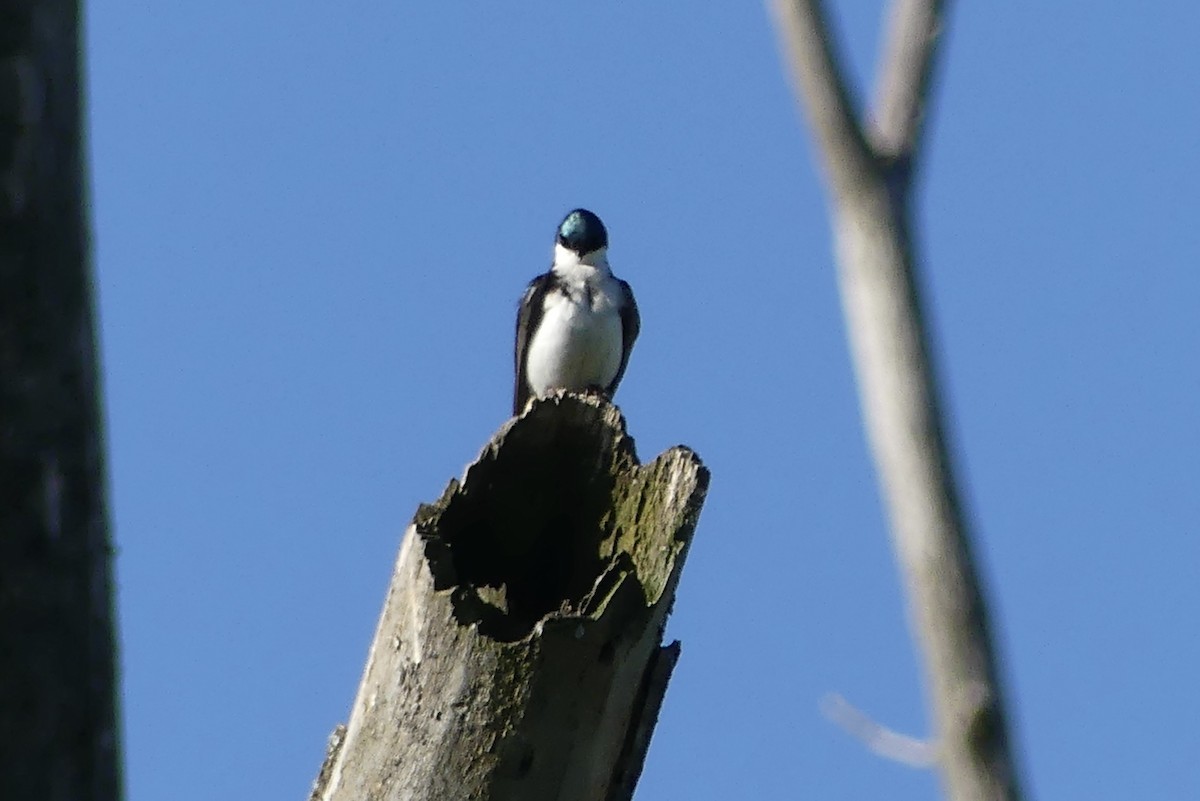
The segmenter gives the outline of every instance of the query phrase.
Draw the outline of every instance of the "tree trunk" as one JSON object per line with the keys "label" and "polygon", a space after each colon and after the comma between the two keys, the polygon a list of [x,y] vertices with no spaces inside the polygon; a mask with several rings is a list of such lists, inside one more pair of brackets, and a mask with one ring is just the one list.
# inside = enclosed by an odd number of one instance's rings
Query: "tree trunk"
{"label": "tree trunk", "polygon": [[88,262],[81,146],[78,6],[70,0],[0,0],[0,785],[5,801],[114,801],[120,796],[115,690],[115,654],[110,542],[107,523],[91,277]]}
{"label": "tree trunk", "polygon": [[567,395],[540,402],[498,432],[461,481],[452,481],[440,500],[420,509],[407,530],[348,726],[336,732],[311,798],[326,801],[450,801],[454,799],[548,801],[608,801],[631,798],[670,673],[678,655],[678,643],[661,646],[665,623],[708,484],[709,474],[692,452],[679,446],[641,467],[617,408],[595,398]]}

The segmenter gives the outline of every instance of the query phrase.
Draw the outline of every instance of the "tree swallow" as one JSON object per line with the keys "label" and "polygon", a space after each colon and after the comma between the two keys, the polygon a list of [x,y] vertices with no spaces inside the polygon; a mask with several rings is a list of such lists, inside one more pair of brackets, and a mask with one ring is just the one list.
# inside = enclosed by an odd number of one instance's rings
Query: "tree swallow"
{"label": "tree swallow", "polygon": [[629,284],[612,275],[607,258],[608,235],[602,221],[589,210],[573,209],[558,227],[551,270],[531,281],[520,302],[516,329],[514,415],[521,414],[532,397],[543,397],[554,390],[599,391],[611,399],[625,371],[632,347],[640,329],[639,313]]}

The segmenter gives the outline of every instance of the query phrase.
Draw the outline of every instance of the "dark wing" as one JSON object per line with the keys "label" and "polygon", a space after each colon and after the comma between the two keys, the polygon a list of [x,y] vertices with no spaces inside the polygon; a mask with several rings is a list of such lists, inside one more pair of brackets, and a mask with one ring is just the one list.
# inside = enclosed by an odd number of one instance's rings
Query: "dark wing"
{"label": "dark wing", "polygon": [[518,416],[523,411],[530,395],[530,388],[526,379],[525,356],[532,337],[532,333],[540,323],[543,312],[544,296],[553,283],[553,274],[548,272],[534,279],[529,284],[520,302],[517,319],[514,355],[515,376],[513,414]]}
{"label": "dark wing", "polygon": [[613,380],[607,388],[607,394],[611,400],[624,375],[634,343],[640,331],[640,315],[631,289],[628,283],[618,279],[623,295],[623,302],[620,313],[623,333],[623,350],[619,368]]}

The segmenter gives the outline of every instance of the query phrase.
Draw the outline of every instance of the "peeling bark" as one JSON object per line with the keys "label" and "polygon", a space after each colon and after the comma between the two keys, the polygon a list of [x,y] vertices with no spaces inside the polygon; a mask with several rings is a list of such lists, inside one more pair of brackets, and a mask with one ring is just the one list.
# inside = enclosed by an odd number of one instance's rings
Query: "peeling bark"
{"label": "peeling bark", "polygon": [[616,407],[595,398],[566,395],[538,402],[499,431],[460,481],[453,480],[437,503],[421,507],[406,532],[362,681],[341,743],[332,747],[311,797],[325,801],[431,801],[435,799],[615,800],[631,798],[679,645],[661,646],[664,627],[708,484],[709,473],[691,451],[677,446],[642,467]]}

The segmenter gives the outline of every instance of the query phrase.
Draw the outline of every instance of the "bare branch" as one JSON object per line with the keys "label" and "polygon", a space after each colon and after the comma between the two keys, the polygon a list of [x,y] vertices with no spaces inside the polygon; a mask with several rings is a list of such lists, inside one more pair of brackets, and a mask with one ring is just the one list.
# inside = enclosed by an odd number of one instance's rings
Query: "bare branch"
{"label": "bare branch", "polygon": [[889,30],[880,63],[875,111],[871,133],[872,144],[877,154],[890,160],[909,162],[914,158],[920,146],[926,107],[930,97],[929,91],[944,23],[946,2],[942,0],[894,0],[890,17]]}
{"label": "bare branch", "polygon": [[915,768],[928,768],[937,763],[937,749],[933,742],[901,734],[877,722],[838,694],[831,694],[822,699],[821,710],[828,719],[862,742],[864,746],[879,756]]}
{"label": "bare branch", "polygon": [[992,643],[981,577],[975,565],[968,520],[959,497],[920,300],[909,222],[886,186],[838,204],[834,216],[841,292],[867,432],[891,525],[892,540],[905,581],[915,633],[921,645],[932,696],[942,771],[949,797],[959,801],[1017,801],[1020,793],[1007,731],[997,659]]}
{"label": "bare branch", "polygon": [[840,62],[821,0],[769,0],[783,42],[785,55],[799,99],[806,112],[806,117],[821,150],[832,188],[837,195],[845,195],[871,180],[875,173],[873,155],[866,141],[841,69]]}
{"label": "bare branch", "polygon": [[863,416],[891,525],[892,540],[905,581],[915,632],[923,654],[932,697],[940,769],[949,797],[959,801],[1018,801],[1022,794],[1010,744],[997,656],[993,646],[981,578],[975,565],[967,514],[961,506],[938,392],[935,367],[922,312],[911,219],[906,207],[914,151],[918,147],[944,2],[937,0],[897,0],[881,83],[879,123],[868,146],[850,108],[819,0],[773,0],[778,24],[788,47],[799,102],[807,108],[834,189],[833,218],[841,293],[859,387]]}

